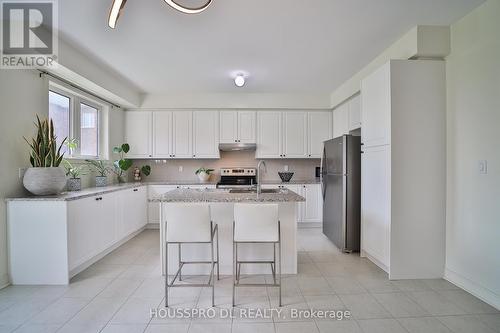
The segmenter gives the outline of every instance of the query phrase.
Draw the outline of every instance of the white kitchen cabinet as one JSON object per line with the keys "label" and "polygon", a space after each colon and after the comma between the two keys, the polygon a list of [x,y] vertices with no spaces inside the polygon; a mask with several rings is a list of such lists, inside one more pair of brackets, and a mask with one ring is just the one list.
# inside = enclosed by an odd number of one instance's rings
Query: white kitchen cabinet
{"label": "white kitchen cabinet", "polygon": [[301,215],[301,222],[322,222],[322,213],[323,203],[320,184],[306,184],[302,186],[302,190],[301,194],[306,200],[302,207]]}
{"label": "white kitchen cabinet", "polygon": [[361,133],[362,137],[362,141],[365,146],[373,146],[386,144],[390,144],[391,110],[391,93],[390,70],[390,63],[387,63],[362,81],[362,119],[363,127]]}
{"label": "white kitchen cabinet", "polygon": [[295,111],[283,112],[283,157],[288,158],[307,158],[308,154],[307,117],[307,112]]}
{"label": "white kitchen cabinet", "polygon": [[349,123],[349,131],[355,130],[361,128],[361,99],[360,94],[357,94],[349,100],[349,115],[348,119]]}
{"label": "white kitchen cabinet", "polygon": [[[146,204],[146,187],[141,186],[134,188],[124,188],[114,192],[66,201],[57,199],[40,201],[8,201],[9,259],[11,266],[11,283],[16,284],[69,284],[69,279],[94,263],[132,237],[143,228],[147,221]],[[26,249],[35,249],[27,252]]]}
{"label": "white kitchen cabinet", "polygon": [[361,218],[363,221],[363,230],[362,237],[363,249],[377,259],[384,267],[387,270],[390,265],[389,247],[390,243],[390,200],[391,196],[390,189],[390,170],[391,168],[390,145],[379,146],[364,148],[362,156],[361,171],[361,176],[362,180],[361,185],[362,189],[361,202]]}
{"label": "white kitchen cabinet", "polygon": [[130,145],[130,150],[127,155],[128,158],[148,158],[152,157],[152,135],[151,137],[152,129],[152,112],[148,111],[127,111],[125,114],[125,142]]}
{"label": "white kitchen cabinet", "polygon": [[392,60],[361,81],[363,154],[362,159],[361,254],[388,272],[390,279],[415,279],[442,278],[445,260],[446,136],[446,104],[445,61],[417,60]]}
{"label": "white kitchen cabinet", "polygon": [[323,142],[332,138],[332,114],[329,112],[308,112],[308,158],[321,158],[323,153]]}
{"label": "white kitchen cabinet", "polygon": [[257,143],[256,158],[260,159],[269,158],[281,158],[283,154],[282,151],[282,142],[283,138],[282,129],[282,112],[278,111],[263,111],[257,113]]}
{"label": "white kitchen cabinet", "polygon": [[345,102],[333,110],[333,137],[335,138],[349,133],[349,103]]}
{"label": "white kitchen cabinet", "polygon": [[168,158],[172,157],[172,112],[165,111],[153,112],[153,131],[152,135],[153,147],[153,158]]}
{"label": "white kitchen cabinet", "polygon": [[193,125],[192,116],[193,116],[191,111],[173,111],[172,114],[172,158],[192,158],[193,152]]}
{"label": "white kitchen cabinet", "polygon": [[219,147],[219,113],[216,111],[193,111],[193,157],[198,158],[220,158]]}
{"label": "white kitchen cabinet", "polygon": [[256,111],[220,111],[220,143],[256,143]]}
{"label": "white kitchen cabinet", "polygon": [[238,142],[243,143],[256,143],[256,111],[238,111]]}

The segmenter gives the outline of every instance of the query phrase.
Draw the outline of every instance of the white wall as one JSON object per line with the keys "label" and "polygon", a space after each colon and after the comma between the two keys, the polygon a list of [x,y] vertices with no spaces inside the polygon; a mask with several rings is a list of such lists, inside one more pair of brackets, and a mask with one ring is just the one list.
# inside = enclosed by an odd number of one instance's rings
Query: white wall
{"label": "white wall", "polygon": [[[490,0],[451,26],[452,45],[450,55],[447,59],[447,165],[447,221],[446,254],[446,278],[500,309],[500,120],[500,0]],[[479,174],[478,160],[488,160],[488,175]]]}
{"label": "white wall", "polygon": [[29,166],[28,147],[22,136],[30,137],[34,132],[34,122],[36,113],[42,117],[48,115],[48,85],[47,80],[39,77],[35,71],[19,70],[0,70],[0,147],[2,147],[2,158],[0,158],[0,288],[8,283],[6,233],[6,206],[4,197],[23,195],[22,181],[18,176],[18,168]]}

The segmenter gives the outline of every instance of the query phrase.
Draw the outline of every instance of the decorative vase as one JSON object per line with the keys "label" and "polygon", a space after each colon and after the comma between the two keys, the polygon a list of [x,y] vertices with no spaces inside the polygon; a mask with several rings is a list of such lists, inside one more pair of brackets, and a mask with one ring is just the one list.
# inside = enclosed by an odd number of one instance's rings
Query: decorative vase
{"label": "decorative vase", "polygon": [[202,182],[207,182],[209,180],[210,176],[210,174],[208,174],[205,172],[199,172],[198,175],[199,180]]}
{"label": "decorative vase", "polygon": [[66,184],[66,177],[64,169],[59,167],[33,167],[26,170],[23,180],[24,187],[31,193],[35,195],[56,195],[62,192]]}
{"label": "decorative vase", "polygon": [[69,178],[67,181],[67,190],[70,191],[80,191],[81,189],[81,178]]}
{"label": "decorative vase", "polygon": [[107,186],[107,176],[96,176],[95,181],[96,179],[96,187],[103,187]]}

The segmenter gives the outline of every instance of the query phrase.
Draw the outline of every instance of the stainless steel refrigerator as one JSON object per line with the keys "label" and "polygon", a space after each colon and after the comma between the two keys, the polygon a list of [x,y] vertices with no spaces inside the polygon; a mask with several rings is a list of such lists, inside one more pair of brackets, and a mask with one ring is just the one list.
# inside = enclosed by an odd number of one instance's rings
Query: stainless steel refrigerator
{"label": "stainless steel refrigerator", "polygon": [[323,199],[323,232],[341,251],[346,252],[360,251],[360,213],[361,191],[361,140],[360,136],[345,135],[341,137],[326,141],[324,144],[324,152],[322,162],[321,178]]}

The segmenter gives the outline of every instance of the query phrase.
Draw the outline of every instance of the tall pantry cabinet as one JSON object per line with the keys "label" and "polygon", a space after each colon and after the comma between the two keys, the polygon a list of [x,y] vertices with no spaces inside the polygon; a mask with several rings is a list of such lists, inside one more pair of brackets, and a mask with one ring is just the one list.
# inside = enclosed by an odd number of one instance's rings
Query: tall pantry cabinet
{"label": "tall pantry cabinet", "polygon": [[438,278],[443,277],[445,254],[445,182],[446,178],[445,113],[445,65],[443,61],[421,60],[392,60],[361,81],[362,109],[362,213],[361,255],[367,257],[386,271],[391,279]]}

